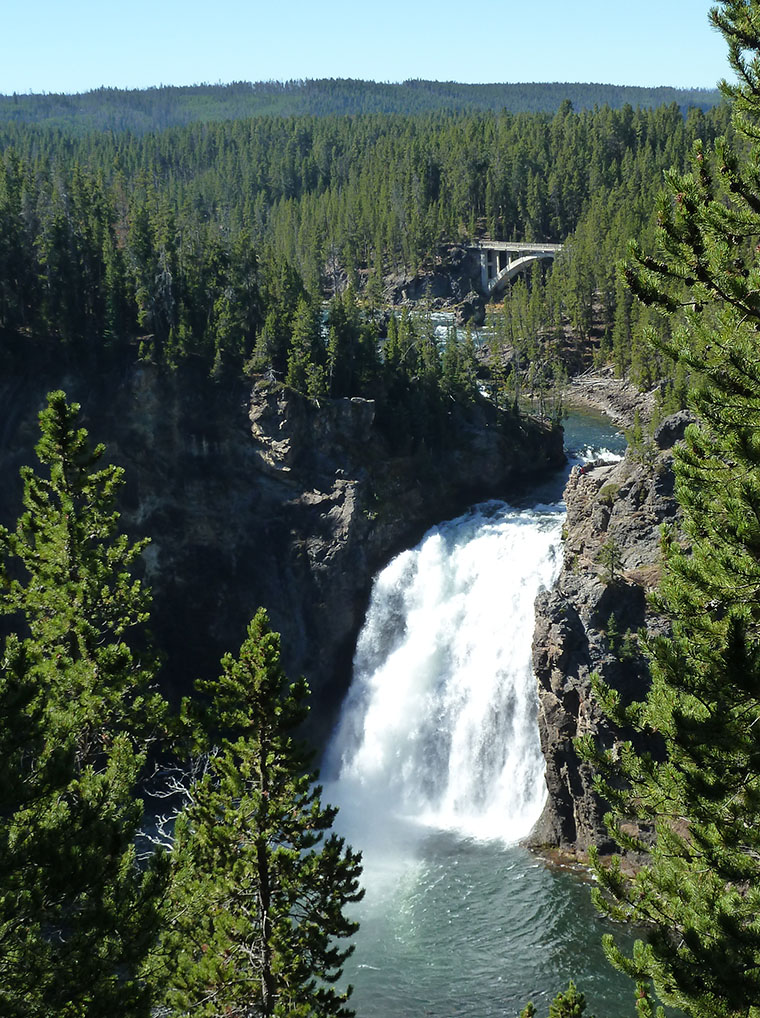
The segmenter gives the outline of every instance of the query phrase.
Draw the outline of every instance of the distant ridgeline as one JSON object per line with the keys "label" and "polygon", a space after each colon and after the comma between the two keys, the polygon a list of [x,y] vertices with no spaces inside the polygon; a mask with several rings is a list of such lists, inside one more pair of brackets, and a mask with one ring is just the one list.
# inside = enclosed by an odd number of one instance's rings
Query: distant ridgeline
{"label": "distant ridgeline", "polygon": [[0,97],[0,122],[34,123],[72,130],[106,129],[145,132],[202,121],[216,121],[267,115],[285,116],[384,113],[410,114],[440,111],[469,112],[555,113],[568,99],[576,110],[607,106],[616,110],[629,103],[633,108],[652,108],[676,103],[684,114],[692,106],[705,111],[722,102],[718,89],[649,88],[588,83],[560,83],[468,84],[415,80],[395,84],[347,79],[321,79],[280,82],[237,82],[225,85],[162,86],[139,90],[103,88],[80,94],[18,94]]}

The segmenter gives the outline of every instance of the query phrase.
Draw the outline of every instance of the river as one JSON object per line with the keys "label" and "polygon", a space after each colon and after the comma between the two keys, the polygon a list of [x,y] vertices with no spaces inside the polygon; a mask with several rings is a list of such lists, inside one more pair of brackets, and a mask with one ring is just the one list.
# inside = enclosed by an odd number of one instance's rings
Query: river
{"label": "river", "polygon": [[[515,1015],[532,999],[543,1018],[554,995],[574,978],[598,1018],[634,1012],[632,983],[609,967],[599,945],[604,926],[590,903],[587,877],[576,871],[547,866],[519,844],[539,815],[544,799],[543,766],[536,726],[536,691],[530,660],[534,596],[553,582],[561,564],[564,471],[512,503],[488,502],[428,532],[417,547],[399,555],[376,578],[372,598],[356,650],[353,681],[323,766],[326,799],[341,807],[336,826],[364,856],[366,896],[353,912],[361,925],[345,974],[355,988],[352,1004],[360,1018],[492,1018]],[[597,455],[602,448],[619,454],[625,442],[602,417],[575,413],[567,420],[565,442],[573,463]]]}

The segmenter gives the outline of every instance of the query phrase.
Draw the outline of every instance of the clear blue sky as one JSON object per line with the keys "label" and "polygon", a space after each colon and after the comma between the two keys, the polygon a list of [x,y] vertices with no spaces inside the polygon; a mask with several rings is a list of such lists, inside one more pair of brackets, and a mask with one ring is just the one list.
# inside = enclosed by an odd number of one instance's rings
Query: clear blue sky
{"label": "clear blue sky", "polygon": [[413,77],[466,82],[577,81],[640,85],[712,86],[727,72],[724,40],[707,25],[709,2],[699,0],[508,0],[474,3],[470,0],[326,0],[105,0],[6,0],[0,42],[0,92],[79,92],[105,85],[121,87],[343,76],[394,82]]}

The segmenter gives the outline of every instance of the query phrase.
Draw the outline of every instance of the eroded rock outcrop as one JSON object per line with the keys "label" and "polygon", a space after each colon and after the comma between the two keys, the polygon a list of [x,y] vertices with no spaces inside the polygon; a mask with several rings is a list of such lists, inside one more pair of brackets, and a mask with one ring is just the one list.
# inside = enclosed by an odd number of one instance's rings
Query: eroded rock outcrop
{"label": "eroded rock outcrop", "polygon": [[436,307],[454,307],[461,303],[470,293],[482,303],[482,299],[472,292],[479,290],[481,273],[480,262],[476,253],[460,246],[452,246],[444,248],[436,265],[432,270],[411,276],[389,277],[386,295],[390,303],[411,305],[422,300],[435,302]]}
{"label": "eroded rock outcrop", "polygon": [[394,455],[374,423],[374,403],[359,399],[325,401],[321,406],[279,386],[261,380],[252,391],[249,413],[258,469],[280,507],[277,513],[284,531],[279,542],[281,569],[291,569],[289,613],[275,616],[285,642],[299,648],[302,655],[292,666],[305,673],[314,686],[337,703],[347,688],[355,640],[365,612],[374,575],[397,552],[416,542],[430,525],[459,513],[472,502],[513,492],[519,481],[562,463],[561,436],[534,424],[512,422],[512,430],[503,431],[494,412],[485,405],[462,412],[456,426],[456,442],[434,454]]}
{"label": "eroded rock outcrop", "polygon": [[591,845],[613,849],[602,821],[605,807],[593,790],[590,766],[579,760],[572,740],[590,732],[608,749],[630,734],[617,731],[602,713],[592,692],[590,677],[595,671],[627,701],[643,698],[648,676],[636,635],[641,627],[658,632],[664,623],[651,612],[646,596],[660,578],[660,526],[677,518],[677,505],[673,495],[672,446],[682,436],[690,417],[682,413],[662,423],[648,449],[628,452],[620,463],[596,463],[572,470],[565,492],[567,507],[563,568],[554,589],[542,593],[537,600],[533,655],[539,693],[539,730],[546,763],[548,798],[545,809],[529,840],[533,847],[550,848],[582,857]]}

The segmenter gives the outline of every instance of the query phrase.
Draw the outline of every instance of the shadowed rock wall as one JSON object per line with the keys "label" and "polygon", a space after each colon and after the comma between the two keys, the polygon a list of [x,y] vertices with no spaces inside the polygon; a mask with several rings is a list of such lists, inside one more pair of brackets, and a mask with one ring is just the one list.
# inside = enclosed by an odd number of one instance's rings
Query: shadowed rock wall
{"label": "shadowed rock wall", "polygon": [[373,576],[394,554],[418,540],[428,526],[462,511],[475,500],[509,495],[523,479],[562,462],[561,436],[536,424],[501,421],[489,407],[455,411],[459,417],[452,446],[434,455],[394,456],[376,427],[374,403],[360,399],[325,400],[318,406],[272,383],[212,382],[192,363],[167,373],[145,363],[84,368],[81,363],[62,364],[57,356],[30,369],[26,358],[0,375],[0,521],[10,526],[20,511],[19,465],[34,462],[33,447],[38,438],[37,415],[50,388],[63,388],[70,399],[80,401],[92,440],[106,442],[106,460],[125,466],[127,482],[121,503],[123,528],[134,538],[150,536],[143,569],[154,593],[153,632],[166,654],[164,685],[174,696],[188,691],[194,678],[215,673],[222,652],[238,648],[248,621],[259,605],[264,605],[281,636],[285,666],[292,675],[305,674],[314,691],[312,719],[315,738],[325,735],[348,684],[355,639],[364,617]]}
{"label": "shadowed rock wall", "polygon": [[[671,446],[682,436],[689,417],[682,413],[662,423],[649,450],[637,454],[629,450],[622,462],[611,464],[598,463],[572,470],[565,492],[567,507],[563,568],[554,589],[538,595],[533,654],[539,694],[539,730],[546,763],[548,798],[545,809],[528,842],[535,848],[551,848],[582,857],[592,844],[607,852],[613,848],[602,821],[606,808],[592,788],[593,775],[589,766],[579,760],[572,740],[591,732],[606,749],[632,735],[614,728],[602,713],[592,691],[590,677],[595,672],[621,693],[625,703],[645,697],[649,675],[637,638],[637,630],[663,631],[664,622],[650,611],[646,595],[656,586],[660,575],[660,525],[677,520]],[[612,569],[605,564],[604,546],[617,548],[619,563]]]}

